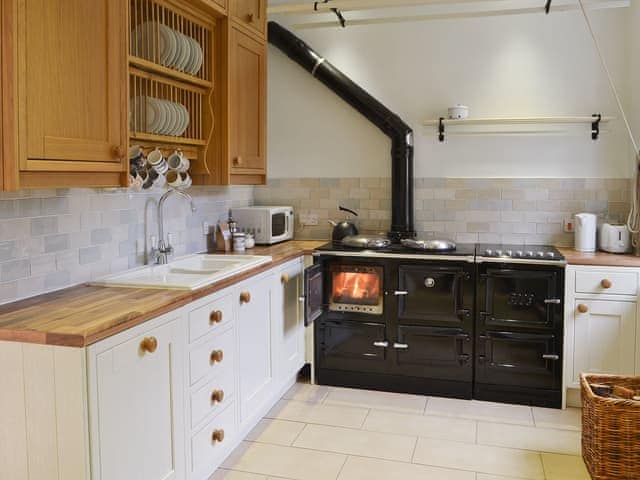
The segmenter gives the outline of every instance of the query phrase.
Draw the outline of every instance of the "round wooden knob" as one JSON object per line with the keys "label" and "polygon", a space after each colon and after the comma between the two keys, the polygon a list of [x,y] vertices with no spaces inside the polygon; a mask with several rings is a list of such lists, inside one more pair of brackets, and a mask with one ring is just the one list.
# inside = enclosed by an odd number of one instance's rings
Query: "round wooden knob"
{"label": "round wooden knob", "polygon": [[241,166],[243,164],[243,160],[241,156],[240,156],[233,158],[233,164],[236,166]]}
{"label": "round wooden knob", "polygon": [[224,391],[222,390],[214,390],[212,393],[211,398],[211,402],[214,403],[221,403],[224,399]]}
{"label": "round wooden knob", "polygon": [[148,353],[153,353],[157,350],[158,344],[158,340],[154,337],[146,337],[141,341],[140,346],[141,351]]}
{"label": "round wooden knob", "polygon": [[212,441],[215,442],[223,442],[224,440],[225,434],[223,429],[214,430],[214,431],[212,435]]}
{"label": "round wooden knob", "polygon": [[210,361],[212,364],[218,362],[218,363],[223,361],[224,356],[224,352],[221,350],[215,350],[211,353],[210,357]]}
{"label": "round wooden knob", "polygon": [[113,158],[120,159],[121,159],[125,158],[126,154],[126,150],[121,146],[115,146],[112,148],[112,152]]}
{"label": "round wooden knob", "polygon": [[577,308],[580,313],[587,313],[588,311],[589,310],[587,305],[583,304],[579,304]]}
{"label": "round wooden knob", "polygon": [[240,303],[249,303],[251,300],[251,296],[250,292],[241,292],[240,295]]}
{"label": "round wooden knob", "polygon": [[218,323],[222,322],[223,316],[223,315],[222,311],[218,310],[217,310],[210,313],[210,324]]}
{"label": "round wooden knob", "polygon": [[281,283],[288,283],[290,278],[288,274],[284,273],[281,276]]}
{"label": "round wooden knob", "polygon": [[602,288],[607,289],[611,288],[612,287],[612,283],[611,281],[607,279],[603,279],[601,282],[601,284]]}

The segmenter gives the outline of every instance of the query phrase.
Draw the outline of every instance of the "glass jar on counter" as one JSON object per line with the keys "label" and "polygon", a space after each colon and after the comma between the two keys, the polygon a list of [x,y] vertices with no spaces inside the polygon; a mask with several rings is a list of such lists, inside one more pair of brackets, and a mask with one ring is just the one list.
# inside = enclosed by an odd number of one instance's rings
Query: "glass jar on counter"
{"label": "glass jar on counter", "polygon": [[238,252],[244,252],[246,249],[246,237],[244,233],[237,233],[233,234],[233,251]]}
{"label": "glass jar on counter", "polygon": [[245,245],[246,249],[250,249],[254,248],[255,244],[255,240],[253,234],[249,233],[246,233],[245,236]]}

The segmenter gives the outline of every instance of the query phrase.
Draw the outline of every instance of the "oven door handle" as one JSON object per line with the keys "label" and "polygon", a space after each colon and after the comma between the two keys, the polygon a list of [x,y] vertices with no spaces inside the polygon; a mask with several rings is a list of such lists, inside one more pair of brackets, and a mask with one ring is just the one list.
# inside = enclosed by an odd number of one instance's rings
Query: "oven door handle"
{"label": "oven door handle", "polygon": [[561,304],[562,300],[558,298],[552,298],[550,299],[545,299],[544,302],[546,304],[557,304],[557,305]]}
{"label": "oven door handle", "polygon": [[374,347],[383,348],[388,348],[389,346],[389,342],[387,341],[377,341],[372,343]]}
{"label": "oven door handle", "polygon": [[404,344],[396,342],[393,345],[394,348],[397,349],[405,350],[409,348],[409,346],[408,344]]}
{"label": "oven door handle", "polygon": [[541,357],[545,360],[558,361],[560,358],[560,356],[555,354],[545,354]]}
{"label": "oven door handle", "polygon": [[394,295],[397,296],[404,296],[409,295],[409,292],[407,291],[400,291],[396,290],[395,292],[394,290]]}

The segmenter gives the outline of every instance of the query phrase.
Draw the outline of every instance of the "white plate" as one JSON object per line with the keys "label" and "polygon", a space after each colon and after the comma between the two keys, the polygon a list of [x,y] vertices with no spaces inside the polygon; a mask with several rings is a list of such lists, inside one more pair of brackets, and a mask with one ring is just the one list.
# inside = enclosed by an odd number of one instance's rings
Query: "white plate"
{"label": "white plate", "polygon": [[193,67],[190,72],[192,75],[196,75],[200,70],[202,66],[204,58],[202,49],[199,43],[192,38],[193,46],[195,49],[196,56],[196,60]]}
{"label": "white plate", "polygon": [[173,122],[170,129],[168,135],[173,136],[177,136],[177,132],[178,132],[182,122],[178,107],[176,103],[172,102],[168,102],[168,105],[172,112],[172,118]]}
{"label": "white plate", "polygon": [[176,51],[173,57],[168,65],[171,68],[177,69],[180,60],[183,54],[184,46],[179,37],[180,34],[174,30],[170,29],[170,31],[174,39],[176,47]]}
{"label": "white plate", "polygon": [[159,118],[158,122],[154,126],[153,133],[158,134],[162,134],[167,123],[167,112],[163,105],[162,100],[157,99],[153,99],[153,102],[157,107],[159,114]]}
{"label": "white plate", "polygon": [[178,106],[181,111],[183,120],[183,123],[181,127],[181,131],[178,134],[178,136],[182,136],[184,134],[188,127],[190,122],[190,117],[189,113],[187,109],[183,104],[179,103]]}
{"label": "white plate", "polygon": [[189,57],[184,69],[185,73],[191,74],[192,69],[195,64],[196,56],[195,48],[193,45],[193,38],[187,36],[185,37],[189,46]]}
{"label": "white plate", "polygon": [[187,72],[192,75],[194,74],[198,63],[199,55],[198,50],[200,45],[193,38],[189,37],[188,39],[189,41],[191,53],[189,65],[186,68]]}
{"label": "white plate", "polygon": [[[139,101],[138,107],[139,117],[137,120],[138,126],[140,130],[150,133],[154,133],[163,120],[162,119],[162,113],[157,103],[156,99],[146,96],[138,97]],[[143,109],[146,109],[146,125],[143,124],[144,118]]]}
{"label": "white plate", "polygon": [[175,122],[175,116],[172,110],[169,102],[165,100],[162,100],[162,106],[165,110],[166,114],[166,121],[163,127],[162,132],[163,135],[167,135],[170,133],[173,126]]}
{"label": "white plate", "polygon": [[164,25],[160,24],[159,27],[160,38],[162,39],[160,43],[160,49],[159,62],[165,66],[169,65],[172,60],[176,54],[177,50],[177,43],[172,31],[172,30]]}
{"label": "white plate", "polygon": [[189,62],[191,51],[190,43],[185,35],[178,33],[178,35],[183,47],[182,51],[182,55],[178,63],[178,70],[184,71],[186,67]]}

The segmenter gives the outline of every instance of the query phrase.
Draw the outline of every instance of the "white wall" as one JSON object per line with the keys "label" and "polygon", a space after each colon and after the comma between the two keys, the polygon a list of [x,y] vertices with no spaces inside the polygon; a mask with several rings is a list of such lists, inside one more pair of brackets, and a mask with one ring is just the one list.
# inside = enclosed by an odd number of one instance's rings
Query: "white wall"
{"label": "white wall", "polygon": [[[583,20],[577,11],[544,16],[532,15],[464,20],[408,23],[336,29],[300,30],[295,32],[329,60],[413,126],[416,134],[416,175],[420,177],[627,177],[629,172],[630,150],[619,120],[603,128],[612,131],[597,142],[591,141],[587,125],[571,129],[571,135],[522,137],[504,136],[450,137],[445,145],[438,143],[431,131],[421,126],[422,120],[446,114],[447,107],[456,103],[469,104],[472,116],[589,114],[597,112],[619,116]],[[370,177],[390,175],[389,142],[377,129],[275,48],[269,48],[269,176],[273,178],[300,177]],[[630,26],[628,9],[592,12],[594,22],[616,80],[627,102],[630,96],[628,59],[631,55],[627,34]],[[272,18],[286,23],[286,17]],[[640,104],[639,94],[635,96],[636,106]],[[635,73],[640,78],[640,66]]]}

